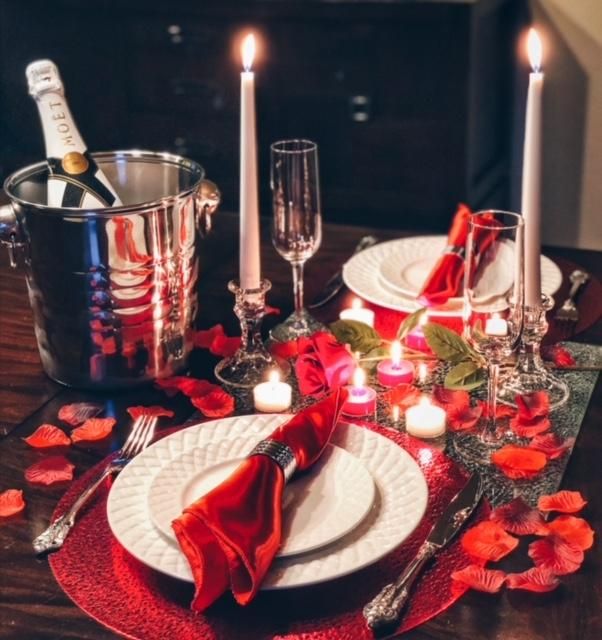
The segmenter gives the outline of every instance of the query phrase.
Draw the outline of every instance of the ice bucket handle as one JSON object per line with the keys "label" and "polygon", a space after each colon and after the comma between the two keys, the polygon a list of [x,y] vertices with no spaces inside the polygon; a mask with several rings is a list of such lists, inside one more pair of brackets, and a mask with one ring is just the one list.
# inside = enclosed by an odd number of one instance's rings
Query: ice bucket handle
{"label": "ice bucket handle", "polygon": [[16,253],[18,248],[26,244],[22,238],[22,233],[18,219],[11,204],[8,204],[0,206],[0,243],[6,245],[9,256],[10,266],[16,269],[17,265]]}
{"label": "ice bucket handle", "polygon": [[212,225],[212,216],[217,209],[221,201],[221,194],[216,184],[209,180],[203,179],[196,194],[195,201],[195,211],[197,228],[201,236],[205,237],[210,232]]}

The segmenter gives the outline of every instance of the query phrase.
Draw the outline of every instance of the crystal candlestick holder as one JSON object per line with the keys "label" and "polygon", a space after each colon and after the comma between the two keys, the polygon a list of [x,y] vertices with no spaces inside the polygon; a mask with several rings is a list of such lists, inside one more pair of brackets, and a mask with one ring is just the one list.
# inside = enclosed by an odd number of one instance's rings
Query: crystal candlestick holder
{"label": "crystal candlestick holder", "polygon": [[509,404],[516,405],[515,398],[517,394],[526,394],[544,390],[548,393],[551,410],[566,403],[570,394],[568,385],[561,379],[546,368],[540,354],[541,341],[546,334],[548,329],[546,313],[552,309],[554,302],[550,296],[543,294],[541,305],[537,306],[525,305],[523,330],[520,349],[516,366],[504,377],[499,395],[500,400]]}
{"label": "crystal candlestick holder", "polygon": [[216,378],[223,384],[243,389],[250,389],[267,380],[270,372],[279,372],[280,380],[285,380],[290,373],[290,367],[287,362],[271,355],[264,346],[261,336],[261,326],[265,311],[265,296],[271,287],[271,283],[265,278],[257,289],[244,289],[240,287],[238,282],[234,280],[229,282],[228,289],[235,294],[235,303],[234,310],[241,323],[241,346],[233,356],[224,359],[218,363],[215,369]]}

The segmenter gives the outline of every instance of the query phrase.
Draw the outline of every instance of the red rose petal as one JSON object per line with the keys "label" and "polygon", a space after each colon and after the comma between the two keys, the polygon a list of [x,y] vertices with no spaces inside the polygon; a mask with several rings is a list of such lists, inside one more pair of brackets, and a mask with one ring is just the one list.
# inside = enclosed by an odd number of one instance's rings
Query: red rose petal
{"label": "red rose petal", "polygon": [[299,353],[299,340],[292,340],[285,342],[272,342],[269,347],[269,350],[272,355],[285,359],[290,359],[296,357]]}
{"label": "red rose petal", "polygon": [[216,389],[221,387],[206,380],[183,376],[174,376],[157,380],[155,382],[155,386],[161,389],[170,397],[180,392],[189,397],[197,397],[205,395]]}
{"label": "red rose petal", "polygon": [[26,504],[23,498],[23,490],[9,489],[0,494],[0,517],[9,517],[15,515],[20,512],[25,508]]}
{"label": "red rose petal", "polygon": [[528,554],[533,560],[535,565],[544,569],[548,569],[556,575],[563,575],[573,573],[579,569],[584,559],[584,552],[574,545],[568,543],[557,536],[552,535],[540,540],[534,542],[530,544]]}
{"label": "red rose petal", "polygon": [[166,417],[174,417],[174,412],[158,405],[146,406],[137,405],[139,406],[128,407],[127,411],[134,420],[141,416]]}
{"label": "red rose petal", "polygon": [[529,394],[517,395],[516,400],[519,415],[526,421],[534,419],[534,418],[548,415],[550,406],[548,393],[544,391],[538,391]]}
{"label": "red rose petal", "polygon": [[546,535],[548,531],[546,523],[541,513],[537,510],[532,508],[524,502],[522,498],[518,497],[507,504],[499,507],[493,510],[490,515],[490,519],[500,525],[504,530],[517,535],[526,535],[531,534]]}
{"label": "red rose petal", "polygon": [[486,560],[498,561],[512,551],[518,544],[518,539],[508,534],[498,523],[490,521],[484,521],[468,530],[463,536],[461,540],[461,544],[465,551],[474,557]]}
{"label": "red rose petal", "polygon": [[571,353],[565,348],[559,345],[554,345],[542,348],[541,352],[544,359],[551,361],[559,368],[569,368],[575,366],[576,362]]}
{"label": "red rose petal", "polygon": [[51,456],[45,458],[29,467],[25,471],[25,479],[29,482],[38,484],[49,485],[60,482],[73,480],[73,471],[75,467],[65,456]]}
{"label": "red rose petal", "polygon": [[477,565],[470,565],[461,570],[453,572],[451,576],[453,580],[461,583],[473,589],[489,593],[498,593],[505,581],[506,575],[504,571],[486,569]]}
{"label": "red rose petal", "polygon": [[533,438],[529,444],[528,447],[541,452],[545,454],[549,460],[553,460],[562,456],[573,447],[576,438],[569,438],[563,441],[555,434],[551,433],[547,433],[542,435],[538,435]]}
{"label": "red rose petal", "polygon": [[538,501],[538,508],[542,511],[546,512],[553,511],[572,514],[579,512],[588,502],[584,499],[580,492],[563,490],[553,494],[541,496]]}
{"label": "red rose petal", "polygon": [[203,415],[214,418],[219,417],[224,417],[230,415],[235,410],[235,402],[233,397],[221,389],[217,389],[204,396],[196,398],[191,398],[192,404],[200,410]]}
{"label": "red rose petal", "polygon": [[535,567],[521,573],[508,574],[506,578],[506,584],[509,589],[519,589],[542,593],[554,590],[560,583],[556,575],[548,569],[541,567]]}
{"label": "red rose petal", "polygon": [[[511,406],[501,403],[496,403],[496,419],[513,418],[517,413],[517,409]],[[477,401],[477,405],[481,407],[483,417],[488,418],[491,412],[491,408],[486,401],[481,400]]]}
{"label": "red rose petal", "polygon": [[81,402],[64,405],[59,409],[58,415],[58,419],[72,426],[78,426],[87,420],[87,419],[95,417],[103,411],[103,406],[98,404]]}
{"label": "red rose petal", "polygon": [[220,335],[225,335],[224,327],[220,324],[218,324],[206,330],[200,330],[193,333],[193,343],[195,347],[209,349],[214,339]]}
{"label": "red rose petal", "polygon": [[62,430],[55,426],[50,424],[44,424],[37,428],[35,432],[23,440],[29,445],[35,448],[47,448],[59,446],[67,446],[71,444],[71,440],[69,438]]}
{"label": "red rose petal", "polygon": [[383,399],[391,405],[399,405],[401,410],[404,410],[418,403],[423,393],[418,388],[411,384],[406,383],[402,383],[383,393]]}
{"label": "red rose petal", "polygon": [[436,384],[433,389],[433,398],[436,403],[446,410],[451,405],[457,409],[468,408],[470,405],[470,396],[467,391],[459,390],[450,390]]}
{"label": "red rose petal", "polygon": [[71,438],[73,443],[84,441],[88,442],[102,440],[110,434],[116,422],[115,418],[93,418],[88,420],[81,426],[73,430],[71,434]]}
{"label": "red rose petal", "polygon": [[282,310],[276,307],[272,306],[266,304],[264,308],[264,314],[267,315],[280,315]]}
{"label": "red rose petal", "polygon": [[538,416],[527,421],[518,414],[510,420],[510,427],[517,436],[523,438],[530,438],[549,430],[551,427],[551,422],[547,416]]}
{"label": "red rose petal", "polygon": [[547,461],[545,454],[526,447],[520,447],[512,445],[507,445],[491,454],[491,461],[508,477],[514,479],[526,479],[531,478],[538,474],[546,465]]}
{"label": "red rose petal", "polygon": [[559,516],[552,521],[548,523],[548,527],[551,532],[571,544],[584,551],[590,548],[593,544],[594,532],[589,525],[584,519],[569,515]]}
{"label": "red rose petal", "polygon": [[482,408],[478,405],[474,407],[461,407],[459,408],[451,405],[447,412],[448,424],[450,430],[456,432],[469,430],[474,428],[480,419],[482,412]]}
{"label": "red rose petal", "polygon": [[212,342],[209,351],[214,355],[222,357],[229,357],[233,355],[237,352],[241,345],[241,337],[235,337],[217,336]]}

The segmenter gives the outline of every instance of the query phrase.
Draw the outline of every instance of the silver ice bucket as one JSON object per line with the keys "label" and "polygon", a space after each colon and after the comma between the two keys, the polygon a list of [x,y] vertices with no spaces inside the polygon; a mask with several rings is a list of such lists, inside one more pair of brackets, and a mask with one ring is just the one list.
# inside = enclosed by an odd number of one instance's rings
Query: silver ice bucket
{"label": "silver ice bucket", "polygon": [[205,180],[203,167],[194,162],[172,154],[134,151],[95,153],[94,158],[117,191],[124,205],[120,207],[89,210],[46,207],[47,164],[43,162],[21,169],[6,179],[4,188],[12,203],[0,208],[0,241],[7,244],[13,265],[20,258],[24,259],[28,288],[41,360],[46,373],[57,382],[78,387],[99,388],[124,388],[171,375],[183,369],[192,346],[192,330],[198,305],[197,292],[199,237],[209,230],[213,213],[220,201],[216,186]]}

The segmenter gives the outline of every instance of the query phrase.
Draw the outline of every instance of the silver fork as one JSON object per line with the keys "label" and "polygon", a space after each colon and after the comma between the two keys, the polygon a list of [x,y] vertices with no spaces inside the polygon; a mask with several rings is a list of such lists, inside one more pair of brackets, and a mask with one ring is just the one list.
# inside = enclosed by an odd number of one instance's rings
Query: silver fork
{"label": "silver fork", "polygon": [[560,308],[559,307],[554,316],[555,320],[569,324],[576,324],[579,319],[579,314],[575,302],[576,297],[582,287],[589,279],[589,274],[580,270],[575,270],[570,274],[569,279],[572,284],[570,290],[569,295]]}
{"label": "silver fork", "polygon": [[139,453],[145,449],[152,440],[157,422],[157,417],[143,415],[137,418],[127,439],[122,447],[96,480],[89,485],[80,495],[68,511],[50,524],[48,528],[33,540],[33,547],[36,553],[40,554],[60,549],[70,531],[74,525],[77,514],[90,497],[107,477],[120,471],[132,459]]}

